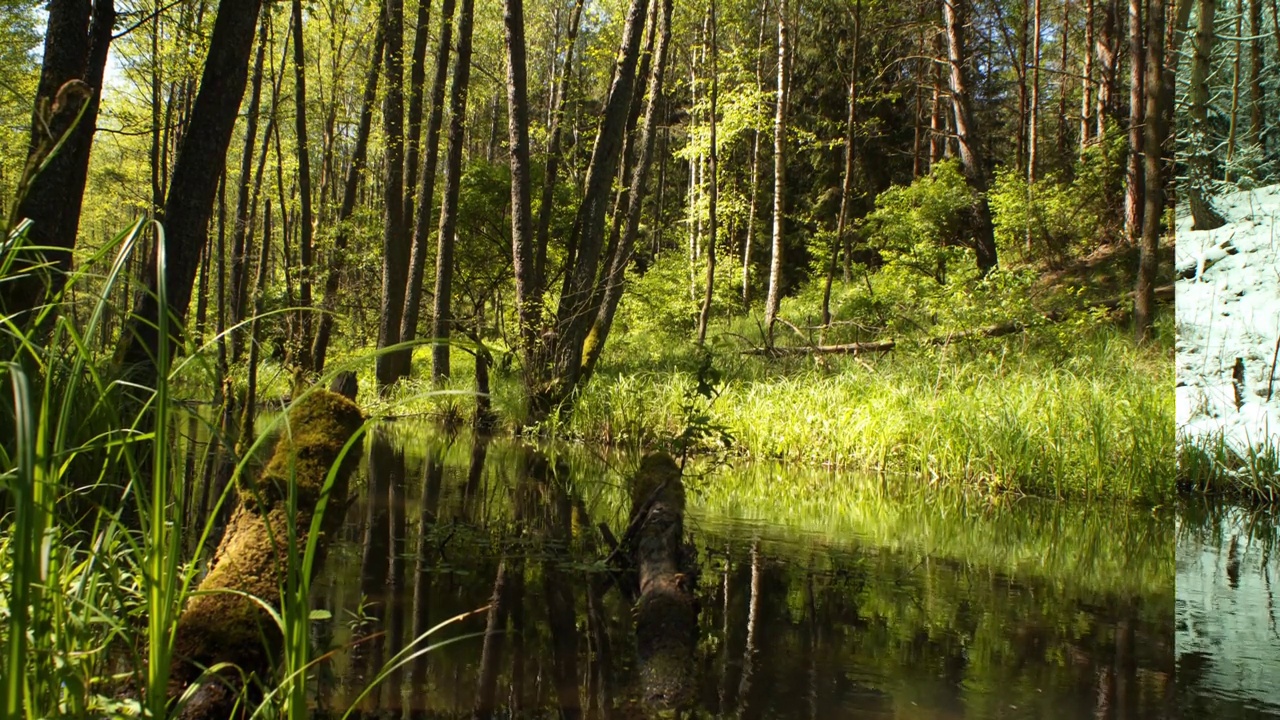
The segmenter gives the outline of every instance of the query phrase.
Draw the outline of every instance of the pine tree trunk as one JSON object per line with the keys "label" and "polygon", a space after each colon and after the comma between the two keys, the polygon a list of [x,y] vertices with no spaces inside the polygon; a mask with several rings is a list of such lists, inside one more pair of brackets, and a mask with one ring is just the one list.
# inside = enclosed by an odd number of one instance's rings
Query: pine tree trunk
{"label": "pine tree trunk", "polygon": [[1129,0],[1130,56],[1131,81],[1129,129],[1129,150],[1126,180],[1125,209],[1126,237],[1135,245],[1139,243],[1143,224],[1143,197],[1144,185],[1142,159],[1143,143],[1145,58],[1142,16],[1142,0]]}
{"label": "pine tree trunk", "polygon": [[941,0],[948,44],[949,74],[957,142],[962,166],[967,182],[978,195],[974,208],[974,245],[977,267],[984,276],[997,266],[998,261],[990,210],[986,195],[987,185],[982,155],[976,140],[979,134],[971,112],[968,79],[966,69],[968,58],[965,47],[963,30],[966,24],[964,0]]}
{"label": "pine tree trunk", "polygon": [[[1043,35],[1041,0],[1034,0],[1032,47],[1032,76],[1030,94],[1027,176],[1029,186],[1037,180],[1039,132],[1041,45]],[[1028,234],[1028,247],[1031,239]]]}
{"label": "pine tree trunk", "polygon": [[1095,0],[1085,0],[1085,42],[1082,54],[1082,82],[1081,105],[1079,128],[1079,143],[1082,154],[1089,144],[1094,124],[1092,115],[1094,111],[1093,100],[1094,81],[1093,76],[1095,36]]}
{"label": "pine tree trunk", "polygon": [[1193,230],[1209,230],[1222,226],[1225,221],[1210,204],[1212,152],[1209,142],[1211,130],[1208,124],[1208,112],[1210,96],[1209,79],[1212,68],[1212,57],[1215,33],[1216,0],[1198,0],[1198,18],[1192,67],[1188,87],[1189,105],[1188,162],[1189,178],[1185,186],[1193,219]]}
{"label": "pine tree trunk", "polygon": [[1250,26],[1250,55],[1251,59],[1249,79],[1250,85],[1250,127],[1249,142],[1257,147],[1259,151],[1263,151],[1264,115],[1264,98],[1262,82],[1262,73],[1264,64],[1262,14],[1261,0],[1249,0]]}
{"label": "pine tree trunk", "polygon": [[[541,263],[545,263],[545,237],[542,226],[543,220],[549,223],[551,194],[544,180],[537,236],[533,226],[531,202],[531,181],[527,71],[523,0],[506,0],[504,8],[505,39],[508,62],[508,130],[510,150],[512,221],[512,250],[518,305],[520,348],[525,366],[527,387],[538,383],[532,370],[544,361],[544,351],[538,333],[542,312]],[[551,174],[553,161],[558,162],[559,146],[559,127],[565,108],[565,97],[562,93],[555,98],[547,160],[547,172]],[[577,2],[571,19],[565,64],[557,93],[567,92],[570,63],[582,2]]]}
{"label": "pine tree trunk", "polygon": [[1235,41],[1233,64],[1232,87],[1226,155],[1227,170],[1225,179],[1230,183],[1239,177],[1235,163],[1237,154],[1240,98],[1240,88],[1242,76],[1242,64],[1243,0],[1236,0],[1236,13],[1234,29]]}
{"label": "pine tree trunk", "polygon": [[1165,0],[1150,0],[1149,6],[1146,90],[1145,163],[1145,209],[1134,315],[1137,338],[1141,343],[1150,339],[1154,322],[1154,289],[1158,273],[1157,254],[1164,208],[1163,149],[1168,135],[1165,124],[1167,95],[1163,75],[1165,64]]}

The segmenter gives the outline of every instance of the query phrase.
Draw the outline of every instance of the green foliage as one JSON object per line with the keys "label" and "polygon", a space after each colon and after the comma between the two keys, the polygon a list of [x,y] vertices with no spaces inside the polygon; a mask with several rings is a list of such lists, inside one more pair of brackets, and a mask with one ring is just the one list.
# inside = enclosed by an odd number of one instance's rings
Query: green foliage
{"label": "green foliage", "polygon": [[1039,179],[1029,191],[1026,175],[1021,169],[1009,166],[998,169],[989,196],[998,249],[1002,259],[1016,259],[1024,263],[1047,261],[1052,265],[1059,265],[1071,258],[1085,255],[1102,243],[1117,238],[1123,228],[1108,226],[1123,172],[1126,147],[1122,132],[1109,132],[1100,142],[1090,146],[1073,169],[1073,176],[1069,179],[1058,173],[1051,173]]}
{"label": "green foliage", "polygon": [[877,196],[875,210],[862,220],[861,229],[870,244],[884,255],[887,267],[896,266],[943,284],[948,283],[948,269],[953,269],[972,252],[961,246],[966,236],[965,225],[967,214],[976,199],[954,160],[938,163],[929,174],[906,186],[894,186]]}

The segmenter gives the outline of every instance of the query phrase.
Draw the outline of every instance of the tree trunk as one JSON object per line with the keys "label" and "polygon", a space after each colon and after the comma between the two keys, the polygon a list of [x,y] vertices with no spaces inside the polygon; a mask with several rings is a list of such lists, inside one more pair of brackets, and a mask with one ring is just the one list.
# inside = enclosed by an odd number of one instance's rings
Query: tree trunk
{"label": "tree trunk", "polygon": [[1102,136],[1106,130],[1106,120],[1111,119],[1118,121],[1117,94],[1117,83],[1119,56],[1119,41],[1117,25],[1119,12],[1119,0],[1103,0],[1103,13],[1101,25],[1097,28],[1097,40],[1095,46],[1095,52],[1100,76],[1097,96],[1096,109],[1097,135]]}
{"label": "tree trunk", "polygon": [[[431,0],[418,0],[409,81],[409,98],[403,187],[405,191],[403,216],[406,227],[415,227],[415,195],[420,151],[421,127],[423,112],[423,94],[425,87],[425,59],[429,32]],[[401,335],[405,339],[413,339],[405,336],[402,323]]]}
{"label": "tree trunk", "polygon": [[570,237],[570,247],[577,250],[574,265],[566,270],[566,278],[557,313],[554,364],[550,393],[538,401],[537,414],[551,409],[547,403],[558,404],[577,386],[583,367],[583,345],[598,310],[590,305],[596,297],[595,286],[604,246],[605,221],[613,196],[612,190],[623,148],[647,13],[648,0],[632,0],[626,18],[618,61],[587,171],[584,194]]}
{"label": "tree trunk", "polygon": [[[1249,79],[1250,83],[1250,127],[1249,142],[1257,147],[1259,151],[1263,151],[1264,115],[1264,98],[1262,80],[1264,57],[1262,41],[1264,30],[1262,26],[1262,9],[1261,0],[1249,0],[1250,26],[1250,54],[1251,58]],[[1175,52],[1177,48],[1169,48],[1169,52]]]}
{"label": "tree trunk", "polygon": [[1142,18],[1142,0],[1129,0],[1131,86],[1129,128],[1129,150],[1126,180],[1125,210],[1126,236],[1131,243],[1138,244],[1143,224],[1143,172],[1142,159],[1143,143],[1144,99],[1143,87],[1145,59]]}
{"label": "tree trunk", "polygon": [[631,179],[632,193],[621,238],[609,262],[605,284],[592,329],[585,342],[582,381],[591,377],[607,339],[625,285],[625,268],[630,261],[639,227],[645,189],[656,138],[657,112],[663,101],[663,83],[669,47],[672,6],[672,0],[664,0],[656,27],[657,39],[648,80],[648,101],[640,128],[639,156],[633,168]]}
{"label": "tree trunk", "polygon": [[[508,107],[509,161],[511,174],[512,232],[512,254],[516,285],[520,346],[525,366],[526,386],[534,382],[532,368],[543,361],[543,352],[538,335],[538,324],[542,315],[541,263],[545,263],[546,238],[543,223],[549,224],[551,202],[554,178],[544,178],[538,229],[535,237],[532,220],[526,47],[525,40],[523,0],[505,0],[504,19],[508,72]],[[565,106],[565,94],[555,97],[546,169],[548,176],[554,173],[559,151],[559,125]],[[573,46],[570,40],[557,93],[567,92]],[[577,2],[570,22],[569,37],[574,39],[583,2]]]}
{"label": "tree trunk", "polygon": [[[406,342],[416,339],[420,312],[426,259],[430,249],[429,245],[439,153],[439,142],[442,123],[445,90],[448,77],[448,66],[455,4],[455,0],[444,0],[441,13],[440,39],[437,49],[430,101],[431,105],[425,141],[425,155],[417,182],[417,213],[415,217],[408,281],[401,327],[401,341]],[[403,367],[410,368],[411,349],[401,350]]]}
{"label": "tree trunk", "polygon": [[855,139],[856,115],[858,96],[857,77],[859,69],[859,47],[861,31],[861,1],[855,0],[855,22],[853,55],[849,82],[847,116],[845,139],[845,162],[843,170],[841,189],[841,200],[838,214],[836,232],[831,244],[831,256],[825,281],[821,312],[821,323],[824,329],[831,324],[830,302],[832,286],[840,250],[844,246],[846,262],[851,254],[851,247],[845,247],[844,239],[849,208],[856,155]]}
{"label": "tree trunk", "polygon": [[[408,240],[404,222],[403,159],[403,0],[384,0],[386,90],[383,107],[383,122],[386,164],[382,199],[384,206],[381,310],[382,314],[379,330],[378,348],[382,351],[399,343],[409,256]],[[406,375],[407,370],[394,352],[382,352],[376,359],[376,378],[380,392]]]}
{"label": "tree trunk", "polygon": [[1150,339],[1154,322],[1155,284],[1158,273],[1157,253],[1164,207],[1163,150],[1167,136],[1165,121],[1166,88],[1163,80],[1164,62],[1165,0],[1149,0],[1146,92],[1145,163],[1145,208],[1134,314],[1137,339],[1142,342]]}
{"label": "tree trunk", "polygon": [[965,9],[964,0],[942,0],[942,5],[948,43],[949,77],[957,140],[962,167],[967,181],[978,195],[974,209],[974,246],[978,270],[984,276],[996,267],[998,261],[990,210],[986,196],[987,184],[982,156],[976,140],[979,134],[971,112],[966,67],[968,60],[964,43]]}
{"label": "tree trunk", "polygon": [[[750,306],[750,275],[752,248],[755,240],[759,192],[759,165],[761,132],[756,128],[753,132],[750,175],[750,198],[746,232],[743,242],[742,296],[743,308]],[[762,0],[759,10],[760,21],[756,51],[756,87],[760,88],[762,84],[763,59],[762,55],[768,15],[768,0]]]}
{"label": "tree trunk", "polygon": [[699,316],[696,343],[700,347],[704,344],[713,301],[715,268],[716,264],[716,245],[718,238],[718,218],[717,209],[719,185],[717,141],[718,83],[718,29],[715,0],[711,0],[709,9],[710,31],[711,79],[709,116],[710,132],[709,165],[710,185],[708,200],[709,224],[708,238],[706,243],[707,265],[704,297]]}
{"label": "tree trunk", "polygon": [[1070,0],[1063,0],[1063,14],[1059,40],[1061,52],[1060,63],[1058,122],[1056,137],[1059,162],[1067,162],[1069,158],[1068,148],[1069,142],[1067,114],[1067,97],[1069,89],[1069,83],[1070,13],[1071,4]]}
{"label": "tree trunk", "polygon": [[[1027,177],[1030,186],[1037,180],[1040,101],[1040,72],[1041,64],[1042,20],[1041,0],[1034,0],[1032,48],[1032,78],[1030,92]],[[1030,245],[1030,238],[1028,234],[1028,245]]]}
{"label": "tree trunk", "polygon": [[1093,93],[1094,83],[1093,76],[1095,33],[1095,0],[1085,0],[1085,42],[1082,54],[1082,82],[1081,105],[1079,127],[1079,141],[1082,154],[1089,143],[1094,124],[1092,114],[1094,110],[1093,103]]}
{"label": "tree trunk", "polygon": [[354,211],[360,180],[366,166],[368,145],[385,41],[385,23],[379,19],[370,62],[366,75],[360,114],[350,163],[344,180],[343,193],[336,221],[337,225],[333,249],[330,255],[325,283],[323,304],[324,312],[320,315],[311,354],[314,373],[323,373],[328,347],[335,319],[334,315],[342,270],[345,264],[344,255],[349,243],[350,230],[347,223]]}
{"label": "tree trunk", "polygon": [[1242,76],[1242,60],[1243,4],[1242,0],[1236,0],[1235,12],[1233,69],[1231,100],[1229,116],[1229,126],[1226,153],[1226,181],[1231,182],[1238,178],[1238,170],[1235,165],[1238,142],[1238,128],[1240,97],[1240,88]]}
{"label": "tree trunk", "polygon": [[1198,0],[1198,19],[1192,68],[1188,86],[1189,104],[1188,180],[1186,190],[1193,219],[1193,230],[1210,230],[1221,226],[1226,222],[1211,204],[1211,149],[1210,145],[1211,129],[1208,124],[1208,111],[1210,98],[1209,79],[1212,67],[1212,58],[1215,30],[1216,0]]}
{"label": "tree trunk", "polygon": [[[29,314],[57,296],[64,286],[76,241],[91,150],[98,114],[105,66],[115,18],[114,3],[106,0],[53,0],[49,4],[41,73],[37,88],[26,167],[15,192],[16,213],[9,213],[9,227],[15,227],[20,217],[32,221],[25,240],[29,246],[45,248],[34,256],[16,259],[5,282],[0,284],[0,313],[24,325],[35,319]],[[47,157],[49,163],[41,173],[31,176]],[[58,153],[48,158],[59,141],[65,141]],[[52,264],[48,270],[34,268],[47,261]]]}
{"label": "tree trunk", "polygon": [[546,272],[546,256],[549,240],[549,232],[555,185],[558,180],[562,152],[561,147],[563,140],[561,127],[568,101],[568,92],[584,0],[576,0],[569,22],[565,43],[565,58],[552,99],[553,105],[548,131],[548,142],[544,167],[544,174],[537,220],[534,256],[527,281],[528,285],[526,297],[531,297],[535,289],[540,293],[545,284]]}
{"label": "tree trunk", "polygon": [[450,122],[439,230],[432,335],[434,343],[432,349],[432,378],[438,383],[449,376],[450,365],[449,339],[452,321],[451,300],[458,202],[461,181],[462,157],[465,139],[466,113],[472,49],[473,0],[462,0],[458,21],[458,42],[450,100]]}
{"label": "tree trunk", "polygon": [[[256,139],[261,105],[261,90],[265,59],[269,18],[264,18],[260,25],[251,84],[250,102],[246,118],[245,142],[241,158],[239,178],[237,185],[237,206],[232,241],[230,316],[230,325],[234,327],[244,320],[246,305],[246,289],[248,285],[248,266],[247,257],[251,250],[246,245],[251,223],[250,208],[250,192]],[[231,357],[233,362],[239,361],[243,346],[243,331],[233,330],[231,337]]]}
{"label": "tree trunk", "polygon": [[783,265],[786,186],[786,159],[787,107],[789,83],[788,0],[779,0],[778,21],[778,73],[774,137],[775,142],[773,220],[769,283],[765,309],[765,332],[771,343],[774,323],[780,306],[781,292],[781,273]]}
{"label": "tree trunk", "polygon": [[156,273],[148,273],[147,287],[125,329],[119,356],[125,364],[138,366],[140,379],[152,379],[161,352],[160,313],[170,314],[168,352],[173,353],[179,345],[200,252],[205,242],[219,175],[225,165],[227,150],[247,81],[249,56],[252,48],[261,0],[221,0],[211,35],[201,83],[174,166],[165,209],[164,275],[166,307],[160,308]]}
{"label": "tree trunk", "polygon": [[295,123],[298,188],[300,199],[300,259],[299,278],[300,282],[299,309],[297,321],[297,337],[293,338],[294,350],[298,355],[293,360],[298,369],[309,369],[312,364],[309,357],[312,340],[312,276],[313,226],[310,166],[306,105],[305,57],[303,39],[303,16],[301,0],[292,0],[293,52],[295,84]]}

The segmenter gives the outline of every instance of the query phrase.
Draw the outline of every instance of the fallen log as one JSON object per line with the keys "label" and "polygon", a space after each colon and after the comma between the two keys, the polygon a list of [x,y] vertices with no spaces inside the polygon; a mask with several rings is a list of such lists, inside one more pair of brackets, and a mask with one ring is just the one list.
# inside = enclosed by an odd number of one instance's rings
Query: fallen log
{"label": "fallen log", "polygon": [[[966,340],[995,338],[1019,333],[1035,326],[1060,322],[1070,316],[1070,311],[1054,310],[1041,315],[1038,323],[1027,323],[1019,321],[1011,321],[919,340],[898,340],[892,339],[842,344],[749,348],[743,354],[779,357],[792,355],[885,353],[902,346],[938,346]],[[1125,295],[1089,303],[1074,311],[1087,311],[1101,309],[1116,310],[1125,302],[1133,298],[1134,292]],[[1155,289],[1156,301],[1173,301],[1175,293],[1173,284]]]}
{"label": "fallen log", "polygon": [[692,699],[698,610],[693,591],[696,583],[696,569],[684,545],[683,517],[685,509],[685,495],[679,468],[668,454],[658,453],[644,457],[632,485],[633,516],[639,521],[630,550],[639,578],[640,595],[635,607],[637,649],[641,682],[648,703],[663,708],[677,708],[685,705]]}
{"label": "fallen log", "polygon": [[[361,451],[355,446],[340,458],[343,447],[363,427],[364,417],[353,401],[337,393],[319,390],[300,398],[289,411],[288,423],[262,475],[255,480],[241,479],[238,504],[215,553],[212,568],[184,609],[177,624],[168,695],[172,701],[191,693],[179,716],[188,720],[218,720],[251,714],[258,698],[245,698],[243,693],[271,675],[273,659],[279,657],[283,638],[277,625],[255,598],[279,611],[289,563],[286,543],[293,532],[303,548],[331,466],[341,461],[334,482],[327,492],[327,509],[320,523],[321,537],[313,575],[320,567],[327,538],[341,528],[350,475],[359,463]],[[291,484],[295,504],[291,510],[287,501]]]}

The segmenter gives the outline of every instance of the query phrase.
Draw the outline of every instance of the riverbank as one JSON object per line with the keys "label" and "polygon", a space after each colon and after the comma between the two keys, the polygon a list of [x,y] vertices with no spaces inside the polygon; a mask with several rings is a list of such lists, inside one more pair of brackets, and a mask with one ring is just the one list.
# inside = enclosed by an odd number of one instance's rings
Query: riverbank
{"label": "riverbank", "polygon": [[[1171,321],[1165,315],[1158,324],[1155,343],[1136,348],[1126,328],[1103,322],[1074,333],[1055,326],[1004,337],[940,345],[905,345],[892,353],[854,356],[768,358],[744,354],[742,343],[726,333],[713,334],[709,345],[715,397],[711,400],[696,393],[703,357],[693,344],[629,335],[620,337],[568,417],[548,423],[545,432],[583,443],[636,450],[670,447],[693,426],[703,437],[694,449],[738,460],[777,460],[798,465],[919,478],[922,487],[957,486],[984,492],[1160,505],[1175,497],[1174,413]],[[379,402],[375,412],[402,417],[432,417],[447,425],[468,423],[474,404],[471,356],[455,351],[452,381],[439,389],[416,377]],[[492,375],[492,402],[505,432],[513,432],[523,399],[517,374],[496,367]],[[418,368],[427,366],[429,349],[421,348]],[[265,370],[259,377],[285,376]]]}

